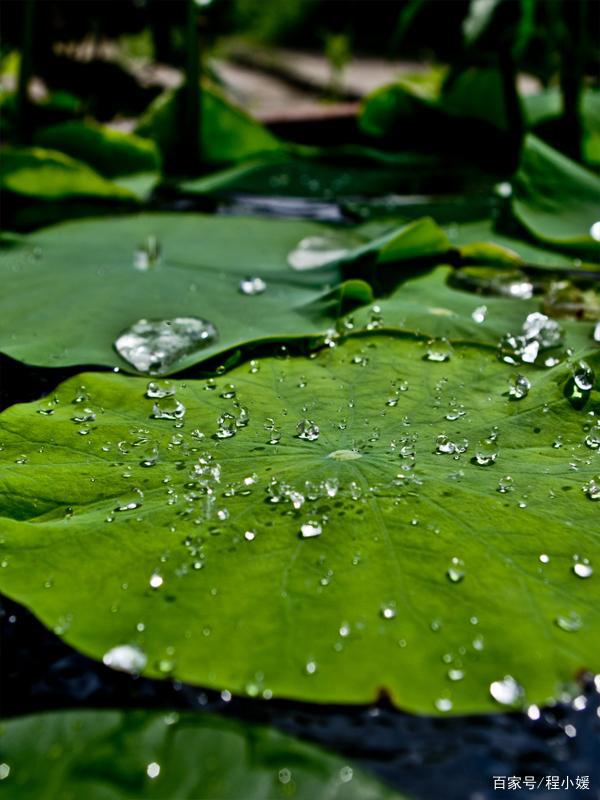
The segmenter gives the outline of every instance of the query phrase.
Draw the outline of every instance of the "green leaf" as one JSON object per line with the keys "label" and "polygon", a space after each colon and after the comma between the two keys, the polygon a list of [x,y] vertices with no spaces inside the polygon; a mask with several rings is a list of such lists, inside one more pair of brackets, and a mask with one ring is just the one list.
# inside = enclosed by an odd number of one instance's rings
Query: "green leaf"
{"label": "green leaf", "polygon": [[462,28],[466,43],[472,45],[486,30],[489,27],[496,10],[502,0],[471,0],[468,13],[463,21]]}
{"label": "green leaf", "polygon": [[291,154],[287,153],[269,155],[261,159],[255,159],[203,177],[180,182],[176,188],[190,194],[225,193],[246,193],[281,197],[316,198],[338,202],[344,198],[375,196],[398,192],[402,186],[421,186],[434,175],[448,174],[448,166],[434,158],[417,153],[399,154],[393,158],[368,148],[349,148],[324,149],[316,153]]}
{"label": "green leaf", "polygon": [[484,69],[471,67],[461,71],[447,83],[440,98],[440,105],[450,116],[470,120],[481,120],[490,124],[503,131],[508,131],[510,123],[506,111],[502,77],[500,70],[492,68]]}
{"label": "green leaf", "polygon": [[26,197],[47,200],[58,200],[74,197],[105,199],[133,202],[137,199],[133,193],[104,178],[86,165],[60,152],[39,148],[16,148],[8,147],[3,149],[0,161],[0,188]]}
{"label": "green leaf", "polygon": [[[582,93],[581,102],[581,114],[584,131],[583,138],[583,152],[585,163],[597,167],[600,163],[600,90],[587,87]],[[527,117],[529,126],[534,128],[539,125],[556,122],[562,113],[562,100],[560,91],[558,87],[553,87],[535,94],[522,96],[522,101]],[[545,124],[544,130],[548,130]]]}
{"label": "green leaf", "polygon": [[[117,337],[139,319],[159,320],[193,316],[208,320],[218,329],[218,339],[174,361],[168,371],[175,371],[249,342],[309,336],[324,332],[337,322],[330,303],[323,304],[323,313],[315,314],[315,302],[343,279],[340,265],[358,261],[388,261],[441,252],[446,248],[444,235],[431,220],[416,221],[400,229],[390,225],[386,234],[370,240],[356,232],[305,222],[174,214],[154,214],[70,223],[41,231],[24,239],[24,246],[0,253],[0,274],[4,287],[0,302],[3,324],[0,334],[0,350],[27,363],[50,366],[81,364],[97,364],[132,369],[112,348]],[[330,261],[317,269],[298,271],[287,265],[288,254],[306,237],[334,237]],[[134,251],[148,242],[148,236],[158,241],[162,256],[144,271],[134,268]],[[265,292],[250,297],[240,293],[240,281],[248,276],[259,276],[268,284]]]}
{"label": "green leaf", "polygon": [[534,237],[541,241],[555,246],[597,255],[600,250],[598,236],[594,239],[590,233],[592,226],[598,221],[600,205],[600,178],[561,154],[530,134],[525,140],[520,167],[515,177],[512,207],[515,216]]}
{"label": "green leaf", "polygon": [[[584,271],[597,270],[597,265],[582,260],[497,231],[491,221],[487,220],[448,226],[447,233],[452,244],[457,247],[463,259],[471,263],[505,265],[526,265],[530,268],[560,272],[565,270],[574,271]],[[595,253],[589,252],[585,255],[591,259]]]}
{"label": "green leaf", "polygon": [[213,800],[274,800],[292,797],[302,800],[325,797],[335,800],[400,800],[400,796],[353,764],[318,748],[266,727],[204,714],[151,711],[92,711],[85,710],[39,714],[5,721],[0,728],[0,749],[10,772],[0,783],[0,797],[17,797],[21,800],[105,800],[209,798]]}
{"label": "green leaf", "polygon": [[[273,692],[273,696],[323,702],[369,702],[384,690],[398,706],[417,712],[479,712],[499,707],[490,695],[490,685],[510,674],[524,689],[514,702],[547,703],[584,669],[597,671],[600,648],[599,583],[574,574],[574,563],[599,562],[595,504],[582,488],[599,474],[593,418],[572,408],[563,391],[572,373],[567,363],[545,370],[524,364],[515,369],[498,361],[494,346],[465,343],[429,345],[415,336],[374,334],[354,337],[311,358],[267,358],[241,366],[213,381],[175,382],[176,396],[146,398],[146,380],[114,374],[86,374],[67,381],[46,401],[12,407],[1,415],[0,504],[4,539],[0,591],[31,609],[44,623],[86,654],[114,664],[114,647],[139,647],[148,677],[169,677],[238,693]],[[530,381],[529,393],[518,401],[507,396],[517,371]],[[600,359],[591,338],[580,353],[597,371]],[[457,444],[453,454],[437,452],[440,435]]]}
{"label": "green leaf", "polygon": [[62,152],[89,165],[103,176],[110,178],[141,173],[158,173],[160,169],[160,157],[155,144],[147,139],[93,123],[78,121],[69,121],[40,130],[35,135],[35,144],[45,148]]}
{"label": "green leaf", "polygon": [[[426,274],[408,279],[401,283],[388,295],[377,300],[381,320],[378,327],[390,331],[409,331],[421,336],[458,341],[495,347],[506,333],[519,333],[523,320],[529,313],[540,311],[538,298],[520,299],[503,297],[479,286],[479,293],[456,288],[463,271],[456,272],[448,267],[442,266]],[[592,338],[591,325],[574,322],[562,321],[567,337],[566,344],[576,352],[589,349]],[[353,314],[354,325],[360,328],[369,326],[373,311],[367,308],[359,308]],[[486,277],[496,279],[500,283],[504,272],[511,276],[512,270],[495,269],[484,270]],[[485,310],[483,321],[477,313],[483,306]],[[475,285],[482,282],[475,280]]]}
{"label": "green leaf", "polygon": [[[203,86],[201,97],[201,151],[203,159],[208,162],[219,163],[241,161],[266,152],[276,152],[282,149],[281,143],[260,123],[211,87]],[[175,92],[169,91],[164,93],[153,102],[140,120],[136,133],[140,135],[154,140],[165,157],[171,152],[176,152],[180,141],[178,106],[180,95]]]}
{"label": "green leaf", "polygon": [[404,121],[415,114],[423,114],[425,121],[437,113],[437,105],[444,80],[447,74],[447,68],[434,68],[423,74],[403,76],[393,83],[379,88],[370,94],[363,102],[359,119],[360,128],[369,135],[380,137],[388,135]]}

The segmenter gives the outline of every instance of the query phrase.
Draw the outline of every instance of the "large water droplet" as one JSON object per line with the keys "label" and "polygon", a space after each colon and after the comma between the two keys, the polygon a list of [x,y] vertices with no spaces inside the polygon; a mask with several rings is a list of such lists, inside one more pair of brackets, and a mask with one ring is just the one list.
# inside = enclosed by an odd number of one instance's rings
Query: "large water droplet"
{"label": "large water droplet", "polygon": [[171,366],[184,356],[210,346],[218,337],[218,332],[214,325],[206,320],[193,317],[179,317],[165,320],[139,320],[117,338],[114,346],[119,355],[138,371],[151,374],[160,374],[169,370]]}

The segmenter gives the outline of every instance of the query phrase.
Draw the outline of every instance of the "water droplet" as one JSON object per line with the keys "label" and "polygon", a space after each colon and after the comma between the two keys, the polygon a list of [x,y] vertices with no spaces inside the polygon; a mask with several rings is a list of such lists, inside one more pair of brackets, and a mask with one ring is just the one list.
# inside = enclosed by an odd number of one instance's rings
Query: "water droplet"
{"label": "water droplet", "polygon": [[96,419],[96,414],[92,409],[88,408],[83,408],[81,411],[71,417],[72,421],[78,424],[95,421]]}
{"label": "water droplet", "polygon": [[164,380],[162,381],[151,381],[147,384],[146,393],[146,398],[155,399],[163,398],[174,395],[176,392],[176,388],[171,381]]}
{"label": "water droplet", "polygon": [[587,558],[581,558],[578,556],[574,556],[574,562],[572,568],[573,571],[576,576],[583,579],[591,577],[593,573],[593,569],[592,566]]}
{"label": "water droplet", "polygon": [[351,781],[353,777],[353,769],[349,766],[344,766],[340,769],[339,774],[340,779],[343,783],[347,783]]}
{"label": "water droplet", "polygon": [[144,652],[140,648],[130,645],[120,645],[111,649],[105,653],[102,660],[104,664],[112,669],[132,674],[139,674],[144,668],[147,662],[147,658]]}
{"label": "water droplet", "polygon": [[136,322],[118,337],[114,346],[119,355],[139,372],[154,374],[160,374],[166,372],[180,359],[186,355],[207,347],[218,338],[217,330],[213,324],[203,319],[192,317],[179,317],[165,320],[152,320],[142,319]]}
{"label": "water droplet", "polygon": [[247,277],[240,282],[239,287],[240,292],[245,295],[252,296],[263,293],[268,288],[266,283],[261,277]]}
{"label": "water droplet", "polygon": [[447,675],[449,680],[455,682],[459,681],[463,679],[465,674],[462,669],[453,668],[448,671]]}
{"label": "water droplet", "polygon": [[156,589],[160,588],[164,584],[164,580],[162,576],[156,573],[155,573],[150,577],[149,584],[151,588]]}
{"label": "water droplet", "polygon": [[593,388],[595,381],[595,374],[591,367],[584,361],[580,361],[577,365],[573,373],[573,380],[578,389],[583,392],[589,392]]}
{"label": "water droplet", "polygon": [[279,770],[278,775],[279,782],[285,785],[290,783],[292,776],[292,774],[290,770],[286,768]]}
{"label": "water droplet", "polygon": [[490,686],[490,693],[493,699],[501,705],[513,706],[520,703],[524,696],[524,690],[516,680],[511,675],[506,675],[503,680],[492,682]]}
{"label": "water droplet", "polygon": [[498,483],[497,490],[500,493],[508,493],[514,489],[513,481],[512,477],[507,475],[501,478]]}
{"label": "water droplet", "polygon": [[133,259],[133,264],[134,268],[140,271],[146,271],[160,264],[161,252],[160,244],[155,236],[148,236],[145,242],[139,245],[134,252]]}
{"label": "water droplet", "polygon": [[531,387],[530,381],[524,375],[518,374],[513,380],[510,386],[508,394],[512,400],[521,400],[527,396]]}
{"label": "water droplet", "polygon": [[600,477],[591,479],[582,487],[584,492],[588,498],[593,501],[597,501],[600,500]]}
{"label": "water droplet", "polygon": [[582,625],[582,621],[581,618],[577,612],[572,611],[564,615],[558,615],[555,620],[556,625],[562,630],[568,632],[575,632],[581,629]]}
{"label": "water droplet", "polygon": [[308,419],[302,419],[297,426],[297,438],[304,439],[310,441],[318,440],[320,431],[319,425]]}
{"label": "water droplet", "polygon": [[245,531],[244,535],[244,539],[247,541],[252,541],[254,540],[256,536],[255,532],[251,531]]}
{"label": "water droplet", "polygon": [[318,522],[313,520],[309,520],[308,522],[302,524],[300,530],[300,534],[302,538],[310,538],[319,536],[322,532],[322,526]]}
{"label": "water droplet", "polygon": [[452,700],[448,698],[439,698],[435,700],[435,704],[436,709],[442,712],[447,712],[451,710],[453,706]]}
{"label": "water droplet", "polygon": [[485,467],[493,465],[496,461],[498,453],[495,444],[495,437],[490,437],[487,439],[479,442],[476,451],[471,461],[474,465]]}
{"label": "water droplet", "polygon": [[0,762],[0,780],[5,780],[10,774],[10,770],[11,772],[10,766],[6,762],[2,762],[1,764]]}
{"label": "water droplet", "polygon": [[475,308],[471,315],[473,320],[477,323],[480,324],[484,322],[486,318],[488,310],[486,305],[482,305],[476,308]]}
{"label": "water droplet", "polygon": [[460,559],[456,557],[453,557],[450,565],[447,571],[447,576],[451,582],[456,583],[460,582],[464,579],[465,575],[464,562]]}
{"label": "water droplet", "polygon": [[394,603],[388,603],[381,606],[380,613],[381,617],[386,620],[394,619],[396,616],[396,607]]}
{"label": "water droplet", "polygon": [[559,323],[538,312],[533,312],[527,316],[522,326],[522,332],[519,336],[508,333],[500,339],[498,356],[502,362],[515,365],[521,363],[535,363],[539,355],[542,351],[556,347],[562,343],[564,333]]}
{"label": "water droplet", "polygon": [[236,387],[232,384],[228,384],[223,387],[223,389],[220,394],[220,397],[227,399],[232,399],[236,397]]}
{"label": "water droplet", "polygon": [[329,458],[340,461],[354,460],[358,459],[362,457],[361,453],[355,450],[350,450],[343,449],[339,450],[335,450],[328,454],[327,458]]}
{"label": "water droplet", "polygon": [[178,420],[184,417],[186,410],[185,406],[173,396],[167,396],[153,403],[152,417],[156,419]]}
{"label": "water droplet", "polygon": [[289,266],[296,270],[300,271],[318,268],[343,257],[347,253],[348,243],[346,238],[331,236],[311,236],[303,238],[289,254],[287,259]]}
{"label": "water droplet", "polygon": [[160,765],[156,762],[152,762],[147,765],[146,770],[147,775],[150,779],[154,779],[158,777],[160,773]]}
{"label": "water droplet", "polygon": [[218,417],[217,422],[218,428],[215,435],[220,439],[232,438],[237,432],[237,421],[235,416],[228,412],[225,412]]}
{"label": "water droplet", "polygon": [[424,360],[439,363],[450,361],[452,349],[447,339],[440,339],[438,340],[430,340],[427,351],[423,357]]}

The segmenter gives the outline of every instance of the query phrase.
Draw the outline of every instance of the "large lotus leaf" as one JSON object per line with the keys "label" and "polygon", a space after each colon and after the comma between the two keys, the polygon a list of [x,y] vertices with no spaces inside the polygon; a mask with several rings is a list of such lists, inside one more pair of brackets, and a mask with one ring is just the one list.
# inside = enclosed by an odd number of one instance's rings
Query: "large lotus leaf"
{"label": "large lotus leaf", "polygon": [[[385,691],[395,703],[414,712],[483,711],[497,706],[489,691],[503,703],[547,702],[583,669],[597,670],[600,639],[598,582],[587,566],[599,560],[593,483],[599,468],[593,416],[573,409],[563,393],[572,371],[566,364],[547,370],[518,367],[531,386],[519,400],[507,395],[515,370],[499,362],[492,347],[455,343],[450,357],[415,337],[365,334],[310,358],[268,358],[239,367],[213,381],[176,383],[176,396],[153,399],[144,379],[109,373],[81,375],[62,384],[48,401],[15,406],[2,413],[0,481],[3,547],[0,590],[29,608],[73,646],[112,665],[226,690],[324,702],[367,702]],[[597,349],[586,354],[592,367],[600,367]]]}
{"label": "large lotus leaf", "polygon": [[0,726],[0,750],[3,762],[0,768],[0,797],[28,800],[159,800],[262,800],[327,798],[331,800],[391,800],[400,796],[345,760],[272,729],[252,724],[201,714],[152,711],[101,711],[86,710],[39,714],[6,721]]}
{"label": "large lotus leaf", "polygon": [[[81,364],[97,364],[130,368],[112,347],[120,334],[139,319],[169,319],[192,316],[207,320],[217,328],[218,336],[202,348],[183,354],[170,365],[171,372],[250,341],[306,336],[325,332],[336,320],[339,313],[314,302],[340,280],[339,262],[369,257],[384,260],[434,253],[446,248],[444,233],[430,220],[417,221],[401,229],[393,228],[375,241],[309,222],[172,214],[149,214],[63,224],[31,235],[24,246],[0,253],[0,270],[4,289],[1,295],[0,350],[27,363],[50,366]],[[332,263],[315,270],[297,271],[287,265],[287,256],[305,237],[332,235],[339,252]],[[134,251],[152,237],[158,241],[162,254],[144,270],[134,268]],[[240,281],[247,276],[260,276],[268,285],[262,294],[247,295],[240,292]]]}
{"label": "large lotus leaf", "polygon": [[[282,144],[259,122],[251,117],[242,109],[232,103],[214,89],[204,85],[201,94],[201,140],[200,144],[202,156],[205,161],[217,163],[241,161],[266,152],[275,152],[282,149]],[[164,155],[172,151],[176,152],[180,145],[180,124],[178,120],[178,106],[181,96],[178,92],[168,91],[158,97],[150,106],[140,120],[135,133],[154,140]]]}
{"label": "large lotus leaf", "polygon": [[89,165],[102,175],[109,178],[140,173],[156,173],[160,171],[160,156],[154,143],[144,138],[100,125],[74,120],[41,129],[35,135],[35,143],[42,147],[62,152]]}
{"label": "large lotus leaf", "polygon": [[40,148],[17,148],[7,147],[2,150],[0,161],[0,188],[26,197],[47,200],[60,200],[73,197],[107,199],[131,202],[137,200],[134,193],[101,176],[87,165],[57,151]]}
{"label": "large lotus leaf", "polygon": [[531,234],[541,241],[554,245],[597,254],[600,249],[599,234],[592,236],[592,226],[600,220],[600,178],[577,164],[530,134],[525,140],[520,167],[515,176],[512,208],[517,218]]}

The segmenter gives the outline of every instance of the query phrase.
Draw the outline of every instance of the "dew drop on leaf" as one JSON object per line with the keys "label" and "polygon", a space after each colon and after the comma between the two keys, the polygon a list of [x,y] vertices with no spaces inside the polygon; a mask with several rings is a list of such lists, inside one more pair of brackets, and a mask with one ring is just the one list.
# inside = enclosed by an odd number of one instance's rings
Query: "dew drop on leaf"
{"label": "dew drop on leaf", "polygon": [[465,575],[464,562],[460,559],[456,557],[451,558],[451,563],[447,571],[447,577],[452,583],[456,583],[460,582],[464,579]]}
{"label": "dew drop on leaf", "polygon": [[147,658],[144,652],[138,647],[131,645],[118,645],[105,653],[102,659],[104,664],[112,669],[132,674],[139,674],[144,668],[147,662]]}
{"label": "dew drop on leaf", "polygon": [[246,277],[239,283],[239,289],[242,294],[250,296],[261,294],[267,289],[267,284],[261,277]]}
{"label": "dew drop on leaf", "polygon": [[507,675],[501,680],[495,681],[491,683],[489,691],[493,699],[501,705],[512,706],[516,705],[523,699],[524,693],[523,689],[517,681],[511,676]]}
{"label": "dew drop on leaf", "polygon": [[318,522],[313,520],[309,520],[308,522],[302,524],[300,530],[300,534],[302,538],[312,538],[321,535],[322,531],[322,526]]}
{"label": "dew drop on leaf", "polygon": [[313,441],[318,439],[320,432],[319,426],[311,420],[307,419],[302,419],[297,426],[297,437],[304,440]]}
{"label": "dew drop on leaf", "polygon": [[288,255],[287,260],[290,267],[299,271],[314,269],[343,257],[347,251],[347,242],[340,237],[328,236],[310,236],[302,239]]}
{"label": "dew drop on leaf", "polygon": [[582,625],[582,621],[581,618],[577,612],[572,611],[567,614],[557,616],[555,620],[556,625],[562,630],[568,632],[575,632],[581,629]]}

